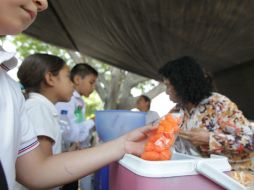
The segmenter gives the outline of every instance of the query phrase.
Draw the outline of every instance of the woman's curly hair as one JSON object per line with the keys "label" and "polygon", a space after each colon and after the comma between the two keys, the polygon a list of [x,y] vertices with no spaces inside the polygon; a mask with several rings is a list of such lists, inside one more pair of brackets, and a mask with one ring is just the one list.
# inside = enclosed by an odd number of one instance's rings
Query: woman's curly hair
{"label": "woman's curly hair", "polygon": [[169,62],[159,69],[159,74],[165,79],[169,80],[173,86],[177,96],[182,101],[181,103],[185,104],[190,102],[196,105],[205,98],[210,96],[212,92],[213,88],[212,81],[208,74],[204,72],[204,71],[194,58],[187,56],[183,57]]}

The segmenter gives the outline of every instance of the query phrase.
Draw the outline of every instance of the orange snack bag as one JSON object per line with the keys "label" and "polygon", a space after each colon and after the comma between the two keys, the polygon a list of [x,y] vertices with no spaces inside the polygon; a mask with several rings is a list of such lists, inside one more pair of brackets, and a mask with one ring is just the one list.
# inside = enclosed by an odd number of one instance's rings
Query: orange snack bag
{"label": "orange snack bag", "polygon": [[141,158],[147,160],[154,160],[152,161],[159,160],[168,160],[170,159],[172,155],[170,149],[170,148],[174,143],[175,139],[174,135],[179,132],[179,119],[173,118],[172,114],[168,114],[160,121],[157,130],[153,132],[153,134],[149,137],[148,141],[145,146],[144,152],[142,153]]}

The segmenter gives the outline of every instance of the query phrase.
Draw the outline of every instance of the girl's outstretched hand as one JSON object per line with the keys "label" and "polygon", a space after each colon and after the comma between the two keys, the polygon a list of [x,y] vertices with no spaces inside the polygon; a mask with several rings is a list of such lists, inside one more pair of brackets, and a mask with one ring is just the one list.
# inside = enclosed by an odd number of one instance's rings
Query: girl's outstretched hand
{"label": "girl's outstretched hand", "polygon": [[125,153],[133,154],[139,156],[143,153],[144,149],[144,146],[151,132],[152,131],[158,127],[156,126],[149,125],[139,128],[136,129],[128,133],[121,137],[125,141],[124,144]]}

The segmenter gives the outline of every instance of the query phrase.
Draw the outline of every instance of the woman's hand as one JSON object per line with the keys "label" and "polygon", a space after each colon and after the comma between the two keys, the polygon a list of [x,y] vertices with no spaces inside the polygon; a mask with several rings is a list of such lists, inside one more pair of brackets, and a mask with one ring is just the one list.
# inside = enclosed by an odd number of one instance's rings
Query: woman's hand
{"label": "woman's hand", "polygon": [[208,131],[204,129],[197,128],[193,128],[193,129],[189,131],[185,131],[181,130],[180,131],[178,135],[182,138],[189,141],[194,145],[197,146],[208,145],[209,143],[209,135],[210,137],[209,131]]}

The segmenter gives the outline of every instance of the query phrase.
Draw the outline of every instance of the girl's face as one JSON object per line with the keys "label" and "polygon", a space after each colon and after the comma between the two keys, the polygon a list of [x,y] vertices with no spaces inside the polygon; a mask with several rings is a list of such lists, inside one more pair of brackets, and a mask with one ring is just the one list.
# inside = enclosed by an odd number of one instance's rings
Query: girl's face
{"label": "girl's face", "polygon": [[15,34],[19,33],[26,29],[26,28],[32,24],[36,17],[38,12],[40,12],[46,9],[48,5],[47,0],[0,0],[0,35]]}
{"label": "girl's face", "polygon": [[70,79],[70,71],[68,66],[66,64],[59,72],[59,73],[56,77],[56,85],[54,86],[56,95],[56,102],[60,101],[65,102],[69,101],[72,95],[74,88],[73,89],[73,84]]}
{"label": "girl's face", "polygon": [[82,78],[79,76],[78,75],[75,79],[74,77],[74,81],[76,88],[76,89],[80,94],[86,96],[84,97],[89,97],[90,94],[95,90],[96,84],[97,76],[93,74],[90,74],[88,75],[83,78]]}
{"label": "girl's face", "polygon": [[175,90],[173,86],[168,79],[166,79],[163,81],[166,86],[166,94],[168,94],[171,101],[173,101],[175,103],[180,103]]}

